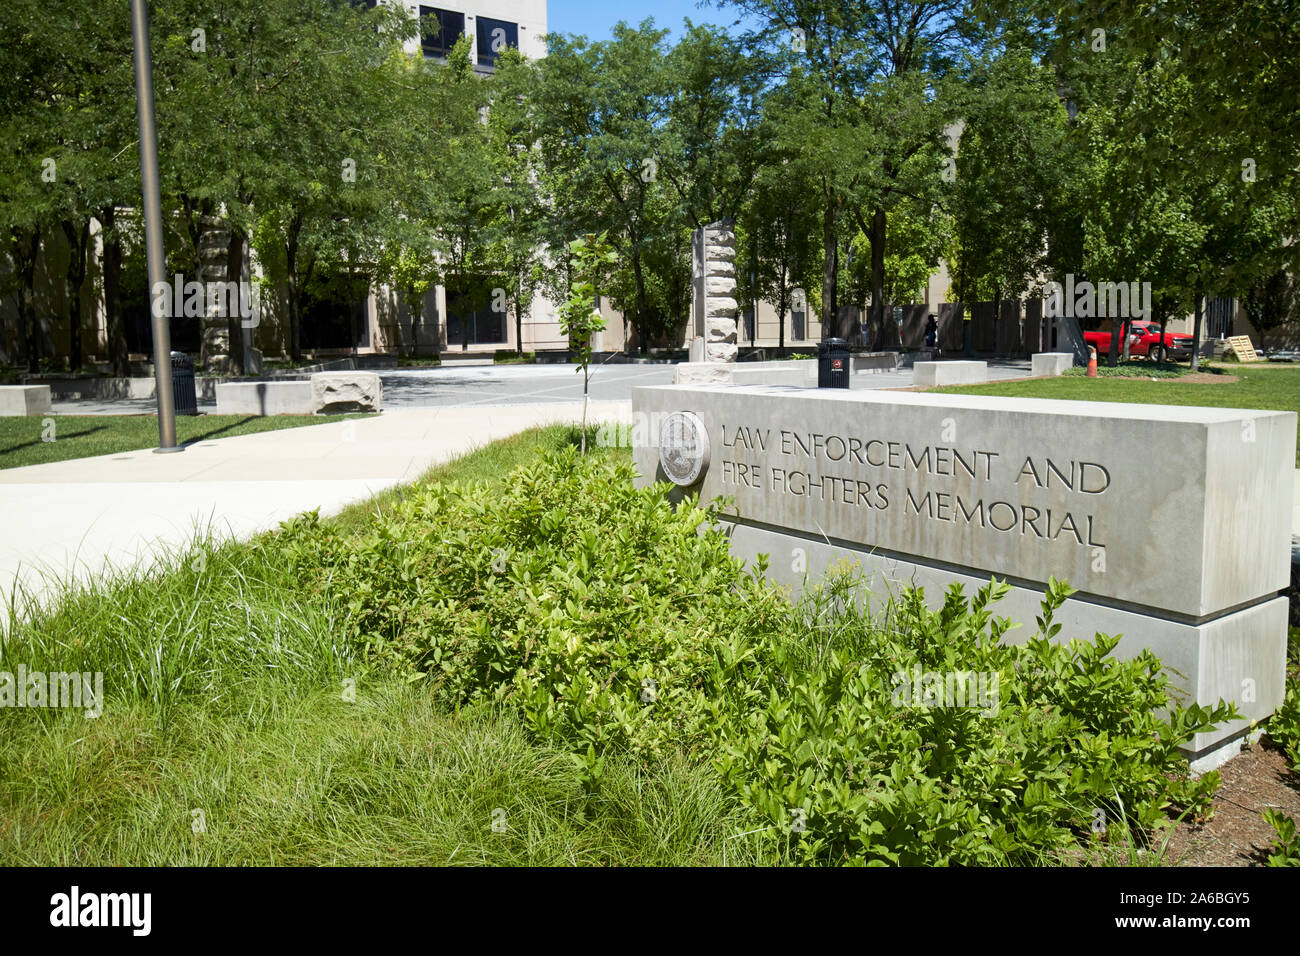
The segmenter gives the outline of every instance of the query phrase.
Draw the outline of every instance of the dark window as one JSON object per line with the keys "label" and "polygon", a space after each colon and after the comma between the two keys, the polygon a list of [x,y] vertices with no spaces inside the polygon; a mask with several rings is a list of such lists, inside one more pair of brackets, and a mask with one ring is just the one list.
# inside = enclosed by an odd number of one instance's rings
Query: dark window
{"label": "dark window", "polygon": [[450,287],[446,290],[447,304],[447,342],[449,348],[471,344],[502,344],[506,343],[506,312],[492,311],[493,283],[486,279],[479,278],[466,281],[460,288]]}
{"label": "dark window", "polygon": [[1206,311],[1207,323],[1207,338],[1225,337],[1233,335],[1233,321],[1236,309],[1236,299],[1229,297],[1215,297],[1208,300]]}
{"label": "dark window", "polygon": [[369,281],[366,277],[341,274],[314,278],[303,292],[301,342],[303,348],[311,349],[363,347],[368,345],[369,339],[367,308]]}
{"label": "dark window", "polygon": [[423,52],[426,57],[446,57],[459,37],[464,33],[465,17],[463,13],[420,5],[419,10],[421,25],[421,37]]}
{"label": "dark window", "polygon": [[477,38],[478,64],[482,67],[493,67],[501,51],[508,47],[518,47],[517,24],[484,17],[477,17]]}
{"label": "dark window", "polygon": [[[145,257],[126,257],[119,281],[119,307],[128,352],[153,356],[152,299],[147,278]],[[182,308],[182,315],[169,317],[171,349],[195,353],[199,351],[202,335],[202,318],[195,316],[185,316]],[[169,288],[173,280],[169,274]]]}

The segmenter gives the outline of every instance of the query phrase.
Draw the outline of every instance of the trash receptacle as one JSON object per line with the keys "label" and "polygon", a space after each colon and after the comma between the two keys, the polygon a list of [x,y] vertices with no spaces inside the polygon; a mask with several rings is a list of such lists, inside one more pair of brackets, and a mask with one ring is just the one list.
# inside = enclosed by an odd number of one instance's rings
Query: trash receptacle
{"label": "trash receptacle", "polygon": [[828,338],[818,343],[818,388],[841,388],[848,389],[850,385],[850,355],[847,341],[840,338]]}
{"label": "trash receptacle", "polygon": [[172,371],[172,387],[175,415],[198,415],[194,363],[185,352],[171,351],[170,356]]}

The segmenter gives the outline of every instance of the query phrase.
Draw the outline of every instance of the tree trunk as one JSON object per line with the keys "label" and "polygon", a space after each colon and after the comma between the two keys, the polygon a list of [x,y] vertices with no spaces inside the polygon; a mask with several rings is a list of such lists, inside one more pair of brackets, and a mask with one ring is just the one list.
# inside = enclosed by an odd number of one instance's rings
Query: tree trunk
{"label": "tree trunk", "polygon": [[[462,330],[461,337],[461,345],[462,351],[467,351],[469,342],[469,326],[471,318],[461,315],[461,326]],[[458,273],[456,278],[457,286],[457,292],[459,290],[460,277]]]}
{"label": "tree trunk", "polygon": [[302,286],[298,272],[298,252],[302,218],[300,213],[296,213],[289,224],[286,239],[286,268],[290,359],[295,363],[301,361],[301,322]]}
{"label": "tree trunk", "polygon": [[71,220],[62,220],[62,228],[69,245],[69,258],[66,276],[69,329],[69,371],[78,371],[82,364],[81,330],[82,322],[81,294],[86,272],[86,251],[89,233],[89,220],[85,219],[79,225]]}
{"label": "tree trunk", "polygon": [[994,291],[993,308],[994,350],[995,354],[997,353],[997,331],[1000,323],[1001,291],[1000,282],[995,285]]}
{"label": "tree trunk", "polygon": [[124,377],[129,375],[129,356],[121,310],[120,283],[123,257],[120,240],[114,230],[115,206],[105,206],[100,209],[97,217],[100,221],[103,246],[101,265],[108,358],[114,376]]}
{"label": "tree trunk", "polygon": [[784,261],[781,266],[778,299],[778,350],[784,350],[784,343],[785,315],[788,302],[788,294],[786,290],[788,279],[788,269]]}
{"label": "tree trunk", "polygon": [[1199,284],[1196,289],[1196,300],[1192,351],[1190,365],[1191,371],[1197,371],[1199,363],[1199,350],[1204,310],[1204,294]]}
{"label": "tree trunk", "polygon": [[11,231],[12,252],[20,282],[18,291],[20,335],[25,362],[30,373],[39,372],[39,356],[37,352],[37,335],[34,293],[34,279],[37,259],[40,248],[40,227],[33,227],[30,232],[20,227],[14,227]]}
{"label": "tree trunk", "polygon": [[648,333],[645,327],[646,305],[645,283],[641,260],[639,252],[633,252],[633,264],[636,293],[636,317],[634,325],[638,332],[639,342],[639,350],[643,356],[648,352]]}
{"label": "tree trunk", "polygon": [[515,305],[515,316],[517,351],[517,355],[521,358],[523,357],[522,330],[522,307],[520,298],[516,296]]}
{"label": "tree trunk", "polygon": [[836,335],[834,302],[835,298],[837,243],[835,224],[835,211],[832,193],[828,185],[824,189],[826,201],[823,218],[823,246],[824,252],[822,294],[822,340]]}
{"label": "tree trunk", "polygon": [[424,295],[420,294],[415,287],[411,286],[406,291],[408,310],[410,318],[409,341],[409,355],[414,356],[418,355],[418,342],[419,328],[423,325]]}
{"label": "tree trunk", "polygon": [[303,359],[303,287],[298,276],[298,239],[303,227],[303,213],[295,212],[285,236],[285,274],[287,290],[289,294],[289,357],[294,363]]}
{"label": "tree trunk", "polygon": [[873,213],[869,240],[871,253],[871,300],[870,322],[875,330],[875,341],[877,348],[883,345],[884,335],[884,296],[885,250],[887,218],[883,209],[877,208]]}
{"label": "tree trunk", "polygon": [[[229,227],[229,240],[225,272],[227,282],[242,283],[247,239],[243,231],[232,223]],[[239,377],[245,373],[242,319],[237,309],[232,309],[233,315],[227,316],[227,331],[229,338],[229,374]]]}

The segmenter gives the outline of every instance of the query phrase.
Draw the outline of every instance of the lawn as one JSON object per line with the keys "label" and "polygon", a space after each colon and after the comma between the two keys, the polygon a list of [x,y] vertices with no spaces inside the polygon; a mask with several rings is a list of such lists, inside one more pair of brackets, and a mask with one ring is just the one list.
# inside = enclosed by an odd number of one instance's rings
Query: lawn
{"label": "lawn", "polygon": [[[1300,366],[1259,366],[1226,364],[1219,366],[1226,374],[1239,377],[1237,382],[1188,382],[1176,379],[1156,381],[1126,378],[1097,378],[1062,377],[943,388],[944,392],[966,392],[975,394],[1053,399],[1097,401],[1291,411],[1300,413]],[[1298,447],[1296,464],[1300,467],[1300,447]]]}
{"label": "lawn", "polygon": [[[93,416],[49,415],[0,418],[0,469],[4,469],[158,447],[158,417],[143,415],[99,415]],[[364,416],[358,415],[319,416],[296,416],[292,415],[252,416],[205,414],[197,416],[177,416],[177,439],[182,445],[207,440],[281,429],[308,426]]]}
{"label": "lawn", "polygon": [[[19,611],[0,650],[0,673],[102,673],[101,714],[0,705],[0,865],[616,864],[1069,863],[1081,857],[1130,864],[1174,806],[1198,813],[1217,779],[1185,780],[1173,733],[1159,722],[1164,679],[1146,666],[1044,641],[1010,646],[991,639],[993,586],[935,612],[910,599],[880,614],[850,599],[852,579],[811,591],[797,607],[734,562],[724,534],[700,528],[707,512],[668,504],[663,489],[633,489],[627,449],[593,446],[579,459],[574,428],[547,427],[498,442],[326,521],[307,515],[245,543],[198,540],[132,575],[110,572],[44,610]],[[931,665],[1002,674],[1009,692],[995,712],[906,710],[891,702],[890,677],[920,655]],[[1105,841],[1090,834],[1100,807],[1116,822]]]}

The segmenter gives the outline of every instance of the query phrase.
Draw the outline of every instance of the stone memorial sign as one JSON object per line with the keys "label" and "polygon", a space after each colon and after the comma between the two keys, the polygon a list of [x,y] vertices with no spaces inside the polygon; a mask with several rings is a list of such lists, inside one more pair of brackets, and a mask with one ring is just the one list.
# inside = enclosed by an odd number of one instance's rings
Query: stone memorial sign
{"label": "stone memorial sign", "polygon": [[[840,557],[857,558],[881,599],[909,582],[923,584],[934,601],[953,580],[966,583],[968,595],[994,575],[1014,585],[998,612],[1022,623],[1021,638],[1029,636],[1048,577],[1066,580],[1079,591],[1059,613],[1068,638],[1123,633],[1119,654],[1135,654],[1148,646],[1179,674],[1187,694],[1205,703],[1233,699],[1248,717],[1263,717],[1282,702],[1286,600],[1277,596],[1289,585],[1291,504],[1297,415],[1285,412],[1017,399],[983,396],[702,385],[635,389],[633,406],[647,443],[635,449],[639,480],[689,484],[705,499],[730,496],[733,551],[746,559],[769,554],[769,575],[796,588]],[[1245,722],[1195,740],[1199,752],[1243,729]],[[703,446],[702,458],[686,450]]]}

